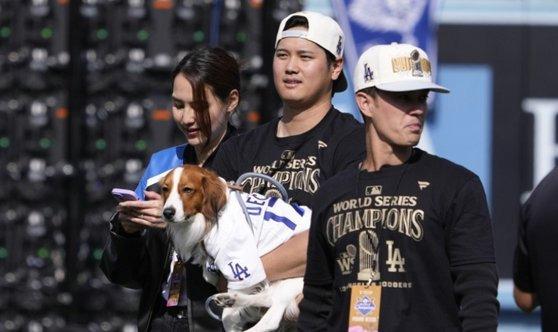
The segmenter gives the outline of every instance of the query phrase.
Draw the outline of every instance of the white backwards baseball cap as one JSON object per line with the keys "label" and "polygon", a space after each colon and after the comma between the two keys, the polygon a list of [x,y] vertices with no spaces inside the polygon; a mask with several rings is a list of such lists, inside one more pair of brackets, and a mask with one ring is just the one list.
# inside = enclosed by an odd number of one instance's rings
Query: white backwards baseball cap
{"label": "white backwards baseball cap", "polygon": [[[290,37],[299,38],[303,38],[313,42],[332,54],[337,59],[341,59],[343,55],[345,39],[344,33],[338,23],[330,17],[316,12],[302,11],[291,14],[283,19],[280,24],[276,38],[275,46],[276,48],[281,39]],[[308,23],[308,30],[291,29],[285,30],[286,23],[294,16],[302,17],[306,19]],[[342,71],[334,86],[334,91],[339,92],[344,91],[347,87],[347,79]]]}
{"label": "white backwards baseball cap", "polygon": [[407,44],[392,43],[388,45],[377,45],[370,48],[361,55],[357,63],[354,73],[354,89],[355,93],[365,88],[374,87],[381,90],[395,92],[399,92],[421,90],[429,90],[437,92],[448,93],[448,89],[432,82],[432,78],[431,65],[427,55],[421,48]]}

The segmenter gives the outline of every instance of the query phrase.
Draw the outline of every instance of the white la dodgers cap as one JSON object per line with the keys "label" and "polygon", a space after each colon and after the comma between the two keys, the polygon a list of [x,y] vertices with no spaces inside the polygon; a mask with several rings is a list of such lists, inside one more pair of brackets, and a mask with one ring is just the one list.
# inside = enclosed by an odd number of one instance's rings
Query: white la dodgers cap
{"label": "white la dodgers cap", "polygon": [[432,82],[432,78],[431,65],[427,55],[421,48],[407,44],[392,43],[387,45],[379,45],[373,46],[367,50],[360,56],[355,69],[353,81],[354,85],[354,91],[357,92],[365,88],[374,87],[378,89],[386,91],[399,92],[421,90],[431,90],[436,92],[449,93],[448,89]]}
{"label": "white la dodgers cap", "polygon": [[[276,38],[275,46],[276,48],[281,39],[289,37],[302,38],[309,40],[320,46],[330,53],[337,59],[341,59],[343,55],[345,39],[344,33],[338,23],[330,17],[317,12],[301,11],[289,15],[281,21]],[[308,25],[308,30],[291,29],[285,30],[286,23],[294,16],[298,16],[306,18]],[[337,80],[338,83],[334,87],[335,92],[344,91],[347,87],[347,81],[343,71]]]}

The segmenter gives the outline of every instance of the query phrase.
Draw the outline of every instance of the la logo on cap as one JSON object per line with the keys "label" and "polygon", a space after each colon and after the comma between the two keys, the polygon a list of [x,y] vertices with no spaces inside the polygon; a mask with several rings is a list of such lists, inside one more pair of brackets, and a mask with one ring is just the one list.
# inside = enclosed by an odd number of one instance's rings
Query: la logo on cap
{"label": "la logo on cap", "polygon": [[369,63],[364,63],[364,80],[365,82],[369,82],[373,80],[374,79],[373,75],[373,71],[370,68],[368,64]]}
{"label": "la logo on cap", "polygon": [[343,38],[344,37],[340,36],[339,37],[336,49],[337,53],[337,54],[339,57],[342,52],[343,48]]}

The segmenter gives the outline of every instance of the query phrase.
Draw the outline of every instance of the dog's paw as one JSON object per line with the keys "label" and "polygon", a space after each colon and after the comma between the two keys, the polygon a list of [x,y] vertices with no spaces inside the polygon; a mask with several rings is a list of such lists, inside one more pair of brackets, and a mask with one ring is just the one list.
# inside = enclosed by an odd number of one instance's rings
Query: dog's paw
{"label": "dog's paw", "polygon": [[215,304],[221,307],[233,307],[236,302],[236,294],[232,293],[220,293],[212,296],[213,300]]}

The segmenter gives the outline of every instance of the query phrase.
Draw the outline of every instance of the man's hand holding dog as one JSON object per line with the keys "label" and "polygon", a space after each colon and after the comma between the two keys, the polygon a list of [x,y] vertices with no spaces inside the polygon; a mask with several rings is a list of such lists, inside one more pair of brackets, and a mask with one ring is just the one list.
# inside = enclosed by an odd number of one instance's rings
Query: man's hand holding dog
{"label": "man's hand holding dog", "polygon": [[119,213],[118,219],[122,227],[126,233],[133,234],[148,228],[155,228],[164,229],[166,225],[162,218],[162,213],[163,201],[161,196],[156,192],[146,191],[145,194],[146,201],[125,201],[118,204],[117,209]]}

